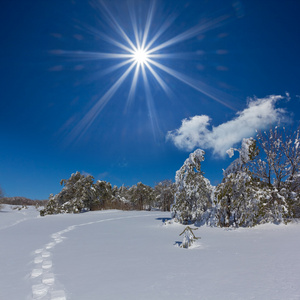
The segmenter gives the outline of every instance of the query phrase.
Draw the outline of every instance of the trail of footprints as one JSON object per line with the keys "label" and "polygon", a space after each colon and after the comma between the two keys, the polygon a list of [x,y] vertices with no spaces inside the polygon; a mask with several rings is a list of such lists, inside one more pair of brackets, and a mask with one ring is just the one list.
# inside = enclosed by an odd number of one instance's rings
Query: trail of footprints
{"label": "trail of footprints", "polygon": [[120,218],[112,218],[70,226],[63,230],[52,234],[51,237],[51,241],[43,247],[45,248],[36,249],[34,252],[34,261],[33,259],[34,267],[30,275],[32,283],[32,300],[67,300],[67,299],[64,289],[57,289],[57,284],[55,284],[55,276],[52,269],[52,254],[51,252],[56,245],[62,242],[66,238],[62,235],[73,230],[77,227],[83,226],[110,221],[118,219],[123,219],[124,217]]}
{"label": "trail of footprints", "polygon": [[34,258],[33,262],[34,266],[30,275],[32,283],[32,300],[68,300],[65,292],[55,281],[55,276],[52,269],[52,254],[51,252],[56,245],[62,242],[66,238],[62,235],[73,230],[77,227],[85,226],[94,224],[99,223],[131,218],[136,218],[148,216],[152,217],[157,215],[149,214],[150,215],[133,216],[129,216],[113,218],[109,218],[76,225],[70,226],[63,230],[52,234],[51,237],[51,241],[42,248],[34,250]]}
{"label": "trail of footprints", "polygon": [[34,250],[34,258],[33,262],[34,266],[30,275],[32,283],[32,300],[66,300],[67,298],[64,289],[57,289],[57,286],[55,284],[55,276],[52,269],[52,251],[55,246],[60,243],[65,239],[62,235],[67,232],[74,230],[75,226],[70,226],[64,230],[55,233],[51,235],[51,241],[42,248]]}

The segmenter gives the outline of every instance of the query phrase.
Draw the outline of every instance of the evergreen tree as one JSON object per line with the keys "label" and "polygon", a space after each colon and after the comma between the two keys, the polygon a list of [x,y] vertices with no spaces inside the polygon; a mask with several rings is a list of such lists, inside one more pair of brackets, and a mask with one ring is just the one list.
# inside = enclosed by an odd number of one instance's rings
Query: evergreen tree
{"label": "evergreen tree", "polygon": [[152,188],[140,182],[135,186],[135,185],[130,188],[129,193],[131,200],[134,205],[136,209],[141,210],[145,209],[150,210],[153,202],[154,202],[154,193]]}
{"label": "evergreen tree", "polygon": [[47,215],[60,213],[61,211],[57,198],[57,195],[50,194],[49,199],[45,207],[45,208],[40,211],[40,215],[43,216]]}
{"label": "evergreen tree", "polygon": [[44,209],[41,214],[51,214],[59,212],[74,213],[81,212],[84,208],[89,210],[95,198],[94,191],[92,188],[93,182],[93,178],[90,174],[86,176],[79,173],[81,172],[77,172],[72,174],[68,180],[65,179],[61,180],[61,185],[63,185],[61,192],[54,196],[50,195],[49,201]]}
{"label": "evergreen tree", "polygon": [[98,205],[99,208],[104,209],[111,207],[112,202],[113,198],[112,189],[111,185],[109,182],[103,181],[98,180],[94,185],[95,196],[95,204]]}
{"label": "evergreen tree", "polygon": [[164,180],[155,185],[154,189],[156,205],[163,211],[170,211],[171,204],[174,202],[175,190],[175,184],[170,180]]}
{"label": "evergreen tree", "polygon": [[254,139],[250,138],[251,139],[244,139],[242,143],[241,149],[231,149],[227,152],[232,156],[234,150],[239,151],[239,156],[224,172],[224,177],[221,183],[216,188],[215,194],[216,208],[217,208],[216,213],[217,222],[219,226],[252,226],[258,223],[258,212],[259,204],[257,195],[259,183],[252,175],[249,169],[249,164],[258,154],[258,149]]}
{"label": "evergreen tree", "polygon": [[184,223],[199,221],[205,221],[208,219],[207,212],[212,206],[211,200],[212,188],[208,179],[205,178],[201,169],[201,162],[204,161],[204,157],[205,151],[198,149],[191,153],[182,166],[176,173],[175,181],[176,185],[175,202],[172,207],[172,211],[175,217],[179,222]]}
{"label": "evergreen tree", "polygon": [[216,200],[216,216],[218,225],[222,227],[234,225],[235,226],[254,226],[259,221],[259,201],[257,198],[257,191],[258,193],[257,183],[247,168],[245,166],[243,169],[229,174],[223,179],[222,183],[217,186],[215,194]]}
{"label": "evergreen tree", "polygon": [[120,204],[121,204],[121,208],[127,210],[132,209],[132,204],[130,192],[130,188],[123,185],[119,188],[117,188],[116,192],[115,197]]}
{"label": "evergreen tree", "polygon": [[183,241],[181,245],[179,246],[182,248],[189,248],[195,241],[199,239],[199,237],[196,237],[193,231],[193,230],[197,230],[199,228],[192,228],[188,226],[187,226],[184,231],[180,234],[180,236],[183,235]]}

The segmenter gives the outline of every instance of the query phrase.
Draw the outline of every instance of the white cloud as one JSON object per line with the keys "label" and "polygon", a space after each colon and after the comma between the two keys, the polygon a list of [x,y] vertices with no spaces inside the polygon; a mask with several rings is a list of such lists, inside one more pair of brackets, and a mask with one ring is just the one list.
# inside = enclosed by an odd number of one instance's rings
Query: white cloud
{"label": "white cloud", "polygon": [[182,124],[180,128],[172,131],[169,131],[167,135],[167,139],[172,141],[177,148],[190,151],[197,147],[204,149],[212,149],[214,153],[223,157],[226,155],[226,151],[238,143],[244,138],[254,136],[256,130],[263,130],[274,124],[284,120],[286,111],[284,109],[276,108],[275,105],[283,96],[270,96],[262,99],[250,99],[247,108],[240,112],[238,112],[235,118],[227,122],[215,127],[209,128],[210,124],[210,118],[205,115],[191,117],[191,118],[182,120]]}

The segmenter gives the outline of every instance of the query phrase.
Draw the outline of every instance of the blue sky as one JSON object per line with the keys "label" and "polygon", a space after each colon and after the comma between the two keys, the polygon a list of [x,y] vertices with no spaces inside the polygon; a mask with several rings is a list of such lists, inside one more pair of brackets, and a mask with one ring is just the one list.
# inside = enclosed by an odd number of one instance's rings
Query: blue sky
{"label": "blue sky", "polygon": [[[2,5],[0,35],[1,40],[0,139],[0,185],[7,196],[23,196],[35,199],[47,199],[50,193],[57,193],[61,189],[59,181],[77,171],[92,174],[95,178],[108,181],[115,185],[133,185],[140,181],[151,186],[164,179],[174,179],[176,172],[193,149],[200,147],[206,151],[206,159],[203,165],[203,170],[214,185],[222,180],[222,168],[226,168],[231,160],[224,155],[225,147],[236,146],[242,138],[253,134],[255,128],[262,129],[278,122],[287,122],[293,126],[298,126],[300,108],[299,87],[300,59],[300,40],[299,1],[253,0],[200,0],[184,1],[158,0],[154,3],[150,1],[80,1],[76,0],[54,1],[12,0]],[[132,84],[137,65],[133,65],[131,71],[117,89],[115,85],[131,64],[120,65],[128,59],[130,44],[126,39],[130,39],[135,46],[134,23],[141,43],[147,23],[149,28],[145,45],[155,38],[149,49],[158,49],[148,55],[148,63],[157,77],[144,65],[147,81],[145,85],[141,65],[136,80],[136,86]],[[269,95],[282,95],[282,98],[270,98]],[[111,53],[119,55],[112,58]]]}

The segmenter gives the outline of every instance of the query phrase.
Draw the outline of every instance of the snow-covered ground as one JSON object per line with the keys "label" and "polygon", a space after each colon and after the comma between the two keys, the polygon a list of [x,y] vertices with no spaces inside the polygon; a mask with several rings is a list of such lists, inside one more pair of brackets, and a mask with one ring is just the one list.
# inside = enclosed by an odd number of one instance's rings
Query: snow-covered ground
{"label": "snow-covered ground", "polygon": [[293,300],[300,299],[300,224],[278,225],[264,225],[249,229],[228,230],[218,228],[202,227],[194,233],[201,238],[192,249],[183,249],[177,246],[182,239],[179,235],[185,227],[178,224],[163,224],[164,219],[169,217],[169,213],[157,212],[116,211],[112,210],[86,213],[74,215],[70,214],[40,217],[34,207],[20,211],[12,211],[8,205],[0,213],[0,299],[6,300],[39,299],[63,300],[68,299],[86,300],[97,299],[190,299],[264,299]]}

